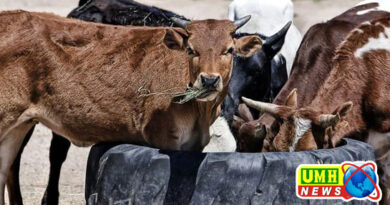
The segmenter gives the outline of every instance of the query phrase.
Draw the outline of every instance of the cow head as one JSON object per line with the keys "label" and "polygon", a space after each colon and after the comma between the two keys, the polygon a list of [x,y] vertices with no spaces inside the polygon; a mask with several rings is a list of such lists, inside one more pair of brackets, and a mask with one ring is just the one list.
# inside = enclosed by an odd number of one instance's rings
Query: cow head
{"label": "cow head", "polygon": [[245,57],[250,57],[260,49],[262,45],[261,39],[256,35],[251,35],[238,38],[233,37],[235,31],[249,21],[250,15],[234,22],[227,20],[217,20],[187,21],[175,18],[172,19],[176,24],[185,29],[189,36],[184,40],[178,40],[180,46],[187,51],[189,57],[190,71],[190,86],[202,90],[206,88],[207,92],[197,98],[198,101],[212,101],[216,99],[219,94],[227,91],[227,87],[229,83],[233,65],[233,54]]}
{"label": "cow head", "polygon": [[[223,116],[231,123],[233,119],[233,115],[236,114],[238,106],[241,102],[241,96],[245,96],[256,100],[273,98],[273,88],[272,83],[279,82],[283,85],[287,78],[287,71],[283,60],[277,62],[273,59],[277,53],[281,50],[288,30],[291,25],[289,21],[281,30],[269,37],[262,36],[265,41],[261,49],[256,54],[249,58],[235,57],[235,62],[229,87],[228,94],[223,103]],[[250,35],[248,34],[236,34],[237,37]],[[278,59],[284,59],[282,56]]]}
{"label": "cow head", "polygon": [[[245,98],[242,99],[246,104],[262,112],[270,114],[279,121],[278,132],[273,136],[275,136],[269,144],[264,144],[265,151],[295,151],[312,150],[320,148],[326,148],[333,147],[332,137],[334,132],[346,126],[348,124],[343,119],[352,108],[352,102],[347,102],[337,107],[332,114],[326,114],[320,113],[309,108],[305,108],[297,109],[297,95],[296,90],[293,90],[286,99],[285,105],[274,105],[276,104],[258,102]],[[272,133],[267,130],[267,135]]]}

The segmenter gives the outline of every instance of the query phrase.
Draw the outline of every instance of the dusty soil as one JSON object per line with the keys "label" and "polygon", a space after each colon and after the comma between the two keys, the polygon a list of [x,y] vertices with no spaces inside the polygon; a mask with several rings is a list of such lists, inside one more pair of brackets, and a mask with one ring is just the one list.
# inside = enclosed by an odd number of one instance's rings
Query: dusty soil
{"label": "dusty soil", "polygon": [[[33,136],[26,148],[22,158],[21,173],[21,187],[25,204],[40,204],[40,200],[46,187],[49,170],[49,163],[48,158],[51,136],[51,132],[46,128],[42,126],[38,126],[35,131]],[[85,204],[84,199],[84,183],[87,157],[89,149],[72,146],[69,152],[67,160],[63,166],[60,184],[60,204],[66,205],[77,204]],[[295,2],[295,10],[296,16],[295,23],[303,34],[311,25],[331,18],[350,8],[358,2],[357,0],[325,0],[314,2],[310,0],[299,0]],[[139,0],[139,2],[157,6],[168,9],[193,19],[212,18],[222,19],[227,17],[227,10],[230,0]],[[1,0],[0,5],[0,10],[23,9],[23,10],[52,12],[64,16],[79,3],[77,0],[58,1],[46,0]]]}

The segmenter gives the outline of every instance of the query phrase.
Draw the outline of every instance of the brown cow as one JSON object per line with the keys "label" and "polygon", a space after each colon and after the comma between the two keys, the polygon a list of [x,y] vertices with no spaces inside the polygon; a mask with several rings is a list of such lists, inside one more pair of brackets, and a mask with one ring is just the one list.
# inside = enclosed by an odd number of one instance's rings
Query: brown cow
{"label": "brown cow", "polygon": [[[248,105],[270,114],[281,121],[281,126],[270,147],[277,151],[294,151],[333,147],[344,137],[359,139],[366,139],[374,145],[375,152],[378,163],[384,172],[381,176],[381,183],[384,193],[388,193],[390,169],[382,166],[389,164],[390,156],[390,42],[390,16],[382,19],[364,23],[351,32],[338,49],[334,58],[332,70],[323,85],[319,88],[318,93],[310,104],[302,108],[296,108],[296,102],[279,105],[257,102],[245,99]],[[382,202],[388,204],[389,196],[385,195]],[[295,90],[289,95],[296,99]],[[343,103],[348,100],[352,102]],[[286,99],[290,101],[291,97]],[[381,142],[374,144],[372,142]]]}
{"label": "brown cow", "polygon": [[[286,98],[293,89],[297,88],[299,92],[297,96],[297,107],[307,106],[317,94],[318,89],[321,87],[331,71],[333,65],[332,60],[334,57],[337,46],[344,40],[348,33],[361,23],[370,20],[390,16],[389,12],[374,10],[372,9],[378,7],[378,3],[373,3],[355,7],[326,22],[314,25],[309,30],[305,35],[298,51],[296,57],[290,77],[282,89],[273,102],[274,104],[284,105]],[[270,131],[273,125],[274,130],[278,130],[279,126],[274,124],[275,120],[271,115],[265,114],[258,120],[246,123],[241,126],[238,139],[238,148],[242,151],[249,152],[270,151],[269,147],[276,133],[268,133],[268,137],[264,139],[266,131],[260,129],[264,126]],[[359,13],[365,13],[360,16]]]}
{"label": "brown cow", "polygon": [[[226,93],[233,62],[233,50],[237,55],[250,56],[261,48],[261,39],[257,36],[248,36],[234,40],[232,36],[236,29],[246,23],[249,18],[241,19],[234,22],[226,20],[208,20],[179,23],[187,29],[133,27],[112,26],[64,18],[49,14],[18,11],[0,13],[0,204],[4,204],[4,190],[8,171],[27,132],[35,123],[39,122],[65,137],[78,146],[87,146],[95,143],[111,141],[134,143],[167,149],[188,150],[200,150],[209,141],[209,127],[216,117],[219,106]],[[207,94],[184,104],[175,103],[178,99],[163,95],[142,96],[141,91],[147,90],[154,93],[186,91],[187,86],[208,90]]]}

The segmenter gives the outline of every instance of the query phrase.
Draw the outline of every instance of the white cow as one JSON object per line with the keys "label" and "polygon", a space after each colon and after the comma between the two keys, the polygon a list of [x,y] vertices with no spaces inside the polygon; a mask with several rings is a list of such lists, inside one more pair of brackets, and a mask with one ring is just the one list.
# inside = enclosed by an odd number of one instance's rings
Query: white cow
{"label": "white cow", "polygon": [[236,142],[234,137],[230,130],[229,126],[227,122],[224,117],[218,117],[215,122],[211,125],[210,130],[210,134],[211,136],[210,141],[207,145],[203,150],[203,152],[235,152],[236,150]]}
{"label": "white cow", "polygon": [[[229,19],[234,20],[249,15],[252,17],[250,21],[237,32],[243,33],[257,33],[270,36],[278,31],[289,21],[293,21],[294,11],[292,0],[234,0],[229,7]],[[288,75],[290,73],[295,56],[303,36],[293,24],[291,26],[286,36],[285,42],[280,52],[286,59]]]}

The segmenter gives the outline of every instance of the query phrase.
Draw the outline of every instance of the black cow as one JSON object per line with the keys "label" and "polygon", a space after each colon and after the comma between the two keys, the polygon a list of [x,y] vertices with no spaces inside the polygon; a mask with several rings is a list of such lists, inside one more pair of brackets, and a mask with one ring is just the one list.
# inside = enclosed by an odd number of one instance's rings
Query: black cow
{"label": "black cow", "polygon": [[[251,89],[257,92],[266,93],[268,94],[259,94],[260,98],[253,97],[253,95],[243,95],[260,101],[265,97],[273,98],[284,83],[287,77],[286,70],[285,61],[281,56],[280,61],[270,61],[275,54],[272,50],[279,50],[283,43],[285,34],[284,28],[274,36],[269,38],[262,36],[266,40],[265,47],[256,55],[251,59],[246,59],[235,57],[235,65],[232,76],[232,83],[241,89],[235,89],[233,93],[239,94],[246,93],[244,89]],[[81,0],[78,7],[71,11],[68,17],[80,19],[88,21],[119,25],[150,26],[177,26],[169,19],[172,17],[188,20],[184,17],[168,11],[154,7],[147,6],[131,0]],[[50,173],[48,185],[42,200],[42,204],[58,204],[59,195],[58,184],[62,165],[66,158],[71,143],[66,139],[54,133],[53,134],[50,150]],[[21,194],[19,187],[19,168],[21,155],[32,134],[34,126],[27,135],[21,149],[12,167],[8,178],[13,186],[9,188],[10,197],[12,204],[23,204]],[[252,74],[257,76],[251,80],[252,85],[241,86],[239,82],[235,82],[236,75],[240,75],[242,70],[246,79]],[[265,84],[261,87],[257,87],[256,82],[262,82],[259,84]],[[248,70],[259,70],[258,74],[254,73]],[[263,71],[265,76],[260,77]],[[240,35],[250,35],[248,34],[237,34]],[[231,107],[230,104],[224,107]],[[262,83],[263,81],[268,83]]]}
{"label": "black cow", "polygon": [[[222,114],[230,125],[232,123],[233,117],[236,113],[241,102],[241,96],[247,97],[251,96],[252,98],[267,102],[271,102],[276,96],[287,80],[288,77],[285,58],[280,54],[274,59],[275,56],[283,46],[286,34],[291,24],[291,21],[277,33],[270,37],[266,37],[262,35],[258,35],[265,41],[261,50],[259,51],[253,56],[249,58],[243,58],[236,55],[234,59],[234,66],[231,79],[229,85],[229,89],[228,94],[222,106]],[[252,113],[257,117],[259,113],[253,109]],[[239,37],[250,34],[235,34]]]}
{"label": "black cow", "polygon": [[172,12],[155,7],[149,6],[136,2],[132,0],[81,0],[79,4],[82,4],[73,10],[72,9],[71,13],[67,16],[71,18],[76,18],[87,21],[98,22],[107,24],[120,25],[148,26],[176,26],[174,22],[170,18],[174,17],[179,18],[184,20],[188,20],[188,19]]}

